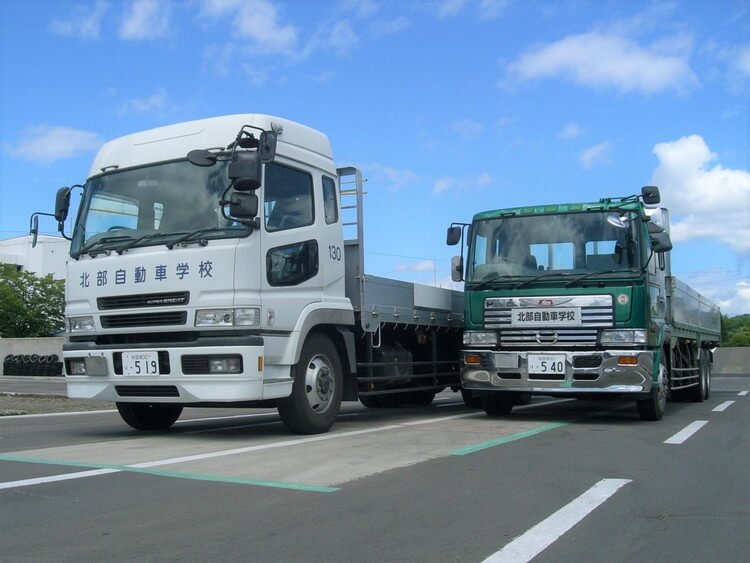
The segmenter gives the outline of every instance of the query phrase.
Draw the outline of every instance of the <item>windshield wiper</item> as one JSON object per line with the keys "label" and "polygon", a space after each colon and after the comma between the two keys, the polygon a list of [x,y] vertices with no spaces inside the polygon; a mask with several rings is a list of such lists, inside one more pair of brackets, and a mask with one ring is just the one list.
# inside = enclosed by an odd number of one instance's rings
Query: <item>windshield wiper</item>
{"label": "windshield wiper", "polygon": [[120,255],[127,250],[136,246],[143,241],[162,237],[178,235],[183,234],[182,232],[174,233],[170,233],[158,232],[156,233],[150,233],[134,239],[127,242],[122,246],[115,249],[118,254]]}
{"label": "windshield wiper", "polygon": [[511,274],[500,275],[495,272],[491,272],[483,277],[477,284],[470,289],[475,290],[480,290],[492,286],[496,282],[500,280],[504,280],[509,278],[518,277]]}
{"label": "windshield wiper", "polygon": [[545,272],[545,273],[530,278],[522,282],[514,287],[513,289],[520,289],[526,287],[537,280],[549,277],[566,277],[572,275],[568,272]]}
{"label": "windshield wiper", "polygon": [[[222,231],[226,230],[225,228],[213,227],[211,228],[205,228],[196,230],[185,234],[181,237],[176,240],[170,242],[166,244],[167,248],[171,250],[176,246],[183,243],[190,241],[190,239],[198,235],[215,231]],[[203,239],[191,242],[197,242],[201,246],[205,246],[208,244],[208,240]]]}
{"label": "windshield wiper", "polygon": [[591,272],[584,274],[577,278],[565,284],[565,287],[569,287],[579,283],[588,278],[594,276],[607,274],[614,273],[638,273],[639,270],[635,268],[630,268],[628,269],[612,269],[602,270]]}
{"label": "windshield wiper", "polygon": [[129,241],[132,237],[119,235],[121,236],[116,236],[104,237],[88,244],[84,245],[77,253],[75,257],[76,258],[80,257],[81,255],[89,253],[93,257],[100,252],[104,252],[111,249],[99,249],[98,251],[90,252],[97,247],[109,243],[119,242],[127,240]]}

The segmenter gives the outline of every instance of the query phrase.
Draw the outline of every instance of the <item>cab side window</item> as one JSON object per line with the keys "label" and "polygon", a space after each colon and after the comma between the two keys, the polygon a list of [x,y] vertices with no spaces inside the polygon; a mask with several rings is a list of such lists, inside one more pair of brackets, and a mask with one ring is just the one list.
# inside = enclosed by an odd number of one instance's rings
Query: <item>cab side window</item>
{"label": "cab side window", "polygon": [[338,209],[336,193],[336,186],[335,181],[331,178],[323,176],[322,180],[324,207],[324,212],[326,224],[332,224],[338,222]]}
{"label": "cab side window", "polygon": [[264,200],[264,223],[267,231],[280,231],[310,225],[314,222],[313,178],[306,173],[276,164],[271,163],[265,165]]}

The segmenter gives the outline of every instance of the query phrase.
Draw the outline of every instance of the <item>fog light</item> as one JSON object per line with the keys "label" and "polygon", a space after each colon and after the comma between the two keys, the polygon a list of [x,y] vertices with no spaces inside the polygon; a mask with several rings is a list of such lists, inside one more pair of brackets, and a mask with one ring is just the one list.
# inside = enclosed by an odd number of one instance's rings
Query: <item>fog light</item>
{"label": "fog light", "polygon": [[86,363],[84,358],[77,358],[68,360],[69,375],[86,375]]}
{"label": "fog light", "polygon": [[241,369],[241,361],[239,357],[234,357],[230,358],[213,358],[209,359],[209,373],[215,374],[228,373],[240,373]]}

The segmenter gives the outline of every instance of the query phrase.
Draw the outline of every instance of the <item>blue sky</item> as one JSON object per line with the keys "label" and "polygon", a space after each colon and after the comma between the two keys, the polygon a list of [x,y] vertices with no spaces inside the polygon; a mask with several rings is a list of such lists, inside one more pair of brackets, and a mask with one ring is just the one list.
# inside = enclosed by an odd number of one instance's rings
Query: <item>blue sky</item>
{"label": "blue sky", "polygon": [[338,165],[359,165],[368,179],[366,204],[367,268],[369,273],[431,283],[446,283],[453,248],[444,245],[445,229],[452,221],[468,221],[476,211],[521,205],[594,200],[639,192],[641,185],[659,184],[665,205],[672,208],[675,274],[721,303],[725,314],[750,313],[750,4],[745,0],[663,2],[472,0],[396,1],[378,0],[250,0],[18,1],[0,2],[0,239],[25,234],[31,211],[51,211],[57,187],[83,182],[95,152],[104,140],[143,129],[221,114],[252,112],[270,113],[302,122],[329,134]]}

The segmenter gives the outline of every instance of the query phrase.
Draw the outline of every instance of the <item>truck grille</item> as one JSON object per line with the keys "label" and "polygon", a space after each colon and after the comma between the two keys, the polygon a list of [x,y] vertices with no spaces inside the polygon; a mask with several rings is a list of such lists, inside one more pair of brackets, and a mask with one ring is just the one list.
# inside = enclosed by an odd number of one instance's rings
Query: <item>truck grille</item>
{"label": "truck grille", "polygon": [[147,313],[141,314],[117,315],[103,315],[101,318],[101,324],[103,328],[125,328],[182,325],[186,324],[187,314],[185,311],[175,311],[173,312]]}
{"label": "truck grille", "polygon": [[[614,327],[614,314],[613,301],[611,295],[593,295],[591,296],[549,296],[513,298],[489,298],[485,300],[484,321],[486,329],[498,329],[500,347],[510,348],[514,346],[537,347],[596,346],[599,328]],[[545,312],[559,307],[563,309],[580,308],[580,326],[570,327],[563,326],[557,327],[552,323],[519,327],[512,325],[512,313],[514,309],[532,310],[537,307],[544,308]]]}
{"label": "truck grille", "polygon": [[99,310],[104,310],[151,307],[162,306],[187,305],[189,302],[189,292],[170,292],[166,293],[144,294],[103,297],[97,299],[97,305]]}

